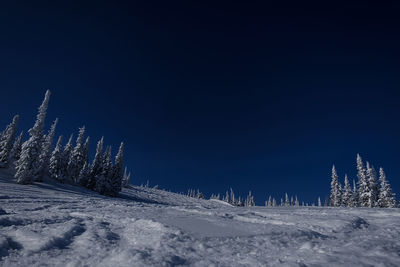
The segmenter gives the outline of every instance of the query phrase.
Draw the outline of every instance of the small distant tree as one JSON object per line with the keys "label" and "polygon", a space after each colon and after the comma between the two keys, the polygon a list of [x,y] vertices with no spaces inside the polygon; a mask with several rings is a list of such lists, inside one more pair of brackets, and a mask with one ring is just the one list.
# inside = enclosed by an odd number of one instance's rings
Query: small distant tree
{"label": "small distant tree", "polygon": [[318,197],[318,207],[322,207],[321,199],[322,198]]}
{"label": "small distant tree", "polygon": [[353,178],[353,182],[352,199],[352,203],[351,207],[358,207],[360,205],[359,202],[359,196],[355,180]]}
{"label": "small distant tree", "polygon": [[289,198],[287,193],[285,193],[285,206],[288,207],[290,206],[290,203]]}

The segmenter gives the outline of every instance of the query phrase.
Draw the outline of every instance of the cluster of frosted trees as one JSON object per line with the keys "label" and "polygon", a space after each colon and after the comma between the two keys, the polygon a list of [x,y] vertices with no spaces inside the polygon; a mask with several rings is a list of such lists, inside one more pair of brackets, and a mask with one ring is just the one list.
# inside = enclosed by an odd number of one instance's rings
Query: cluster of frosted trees
{"label": "cluster of frosted trees", "polygon": [[247,207],[251,206],[255,206],[255,201],[251,191],[249,191],[249,193],[246,198],[238,197],[236,197],[234,192],[232,188],[230,188],[230,190],[226,192],[225,196],[222,197],[222,200],[220,194],[212,194],[210,198],[210,199],[214,199],[221,200],[235,206],[243,206]]}
{"label": "cluster of frosted trees", "polygon": [[23,142],[23,132],[15,139],[19,116],[16,115],[13,120],[0,135],[0,167],[5,168],[15,165],[15,178],[19,184],[30,184],[36,181],[42,181],[47,177],[63,183],[69,183],[83,186],[105,195],[112,196],[117,196],[122,186],[128,186],[130,175],[123,171],[123,152],[124,146],[122,142],[117,153],[113,164],[111,157],[111,147],[109,146],[103,151],[104,140],[102,137],[98,142],[95,157],[91,164],[89,161],[89,136],[84,141],[85,127],[80,128],[74,145],[72,134],[65,146],[62,146],[63,136],[59,137],[54,150],[52,146],[58,119],[54,121],[48,133],[44,135],[44,128],[47,109],[50,97],[50,91],[47,91],[44,99],[39,109],[34,126],[28,131],[29,135],[29,139]]}
{"label": "cluster of frosted trees", "polygon": [[344,187],[340,184],[337,172],[335,166],[333,166],[332,171],[331,191],[329,201],[329,206],[339,207],[343,206],[350,207],[374,207],[389,208],[396,207],[396,203],[395,196],[387,179],[383,168],[379,168],[379,184],[378,181],[378,175],[374,167],[367,162],[364,166],[361,156],[357,154],[357,176],[358,180],[357,185],[354,179],[353,182],[353,186],[350,185],[347,175],[345,175],[344,182]]}

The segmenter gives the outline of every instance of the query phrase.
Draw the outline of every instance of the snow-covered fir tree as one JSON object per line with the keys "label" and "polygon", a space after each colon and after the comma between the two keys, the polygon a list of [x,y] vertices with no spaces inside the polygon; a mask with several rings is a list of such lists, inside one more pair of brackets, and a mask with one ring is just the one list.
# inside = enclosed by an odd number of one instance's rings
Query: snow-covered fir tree
{"label": "snow-covered fir tree", "polygon": [[351,207],[358,207],[359,205],[359,196],[357,186],[355,181],[353,178],[353,183],[352,198],[352,202]]}
{"label": "snow-covered fir tree", "polygon": [[296,194],[295,199],[294,206],[299,207],[299,202]]}
{"label": "snow-covered fir tree", "polygon": [[84,164],[79,174],[77,181],[78,184],[84,187],[86,187],[88,183],[89,175],[89,166],[88,162],[84,162]]}
{"label": "snow-covered fir tree", "polygon": [[94,189],[96,185],[96,180],[98,176],[102,173],[103,153],[104,136],[97,142],[96,153],[94,159],[91,165],[91,168],[89,174],[89,178],[87,186],[90,189]]}
{"label": "snow-covered fir tree", "polygon": [[73,182],[70,177],[68,172],[68,168],[70,157],[72,152],[73,146],[72,147],[73,134],[71,134],[69,139],[68,140],[68,141],[64,147],[64,149],[62,155],[62,172],[64,177],[65,177],[64,181],[67,182]]}
{"label": "snow-covered fir tree", "polygon": [[321,199],[322,198],[318,197],[318,207],[322,207]]}
{"label": "snow-covered fir tree", "polygon": [[375,170],[373,166],[370,166],[369,162],[367,162],[366,167],[366,173],[368,181],[369,191],[370,195],[368,203],[369,208],[370,207],[375,207],[377,206],[378,194],[378,190],[379,190],[378,186],[377,175]]}
{"label": "snow-covered fir tree", "polygon": [[6,128],[3,132],[0,139],[0,167],[8,167],[8,164],[10,160],[10,156],[12,151],[13,146],[13,142],[15,138],[15,134],[16,134],[19,117],[19,115],[15,115],[12,121]]}
{"label": "snow-covered fir tree", "polygon": [[89,168],[89,147],[90,143],[90,139],[89,135],[86,139],[86,140],[83,147],[83,153],[84,163],[88,163],[87,164]]}
{"label": "snow-covered fir tree", "polygon": [[353,198],[352,200],[353,194],[348,178],[347,174],[345,174],[345,176],[343,192],[342,202],[343,206],[351,207],[352,206]]}
{"label": "snow-covered fir tree", "polygon": [[58,121],[58,117],[53,123],[48,134],[43,139],[41,152],[39,156],[39,165],[37,170],[35,174],[35,180],[38,181],[43,181],[43,176],[48,175],[49,163],[52,152],[53,138],[54,140],[55,131]]}
{"label": "snow-covered fir tree", "polygon": [[13,145],[13,147],[11,153],[12,161],[14,162],[18,160],[19,160],[21,153],[22,149],[23,137],[24,134],[22,130],[20,134],[18,137],[15,141]]}
{"label": "snow-covered fir tree", "polygon": [[272,203],[272,207],[277,207],[277,203],[275,198],[273,198]]}
{"label": "snow-covered fir tree", "polygon": [[85,163],[86,158],[85,157],[84,145],[83,141],[84,141],[85,126],[84,126],[80,128],[79,127],[79,131],[75,146],[71,153],[69,160],[67,169],[69,176],[75,184],[76,184],[81,170],[83,166]]}
{"label": "snow-covered fir tree", "polygon": [[105,151],[102,157],[103,160],[101,164],[102,166],[102,172],[97,176],[96,181],[95,191],[99,192],[101,194],[109,195],[107,194],[112,190],[110,180],[111,180],[112,172],[111,148],[111,146],[108,146]]}
{"label": "snow-covered fir tree", "polygon": [[[118,194],[121,190],[121,186],[123,175],[123,160],[124,144],[125,143],[121,142],[119,149],[114,161],[114,166],[112,166],[112,172],[110,178],[111,178],[110,183],[111,181],[111,191],[109,195],[114,197],[118,195]],[[204,195],[199,191],[198,190],[197,198],[204,198]]]}
{"label": "snow-covered fir tree", "polygon": [[20,159],[16,163],[16,169],[15,178],[19,184],[30,184],[33,182],[34,174],[37,170],[39,161],[39,156],[41,152],[42,145],[43,139],[43,132],[45,121],[46,114],[49,101],[50,97],[50,92],[51,91],[47,90],[45,97],[39,109],[36,121],[34,125],[29,131],[30,138],[22,144],[22,149]]}
{"label": "snow-covered fir tree", "polygon": [[249,193],[245,201],[244,206],[248,207],[253,206],[255,206],[254,196],[252,194],[250,190]]}
{"label": "snow-covered fir tree", "polygon": [[396,207],[396,201],[390,185],[386,178],[386,175],[383,169],[384,168],[380,168],[379,173],[380,174],[379,179],[380,184],[378,201],[377,203],[379,207],[386,208],[392,208]]}
{"label": "snow-covered fir tree", "polygon": [[335,167],[333,164],[332,170],[332,174],[330,199],[330,206],[337,207],[341,206],[342,200],[342,196],[341,187],[339,183],[337,172]]}
{"label": "snow-covered fir tree", "polygon": [[285,193],[285,206],[288,207],[290,206],[290,203],[289,198],[287,193]]}
{"label": "snow-covered fir tree", "polygon": [[272,207],[272,196],[269,196],[267,203],[268,208],[269,207]]}
{"label": "snow-covered fir tree", "polygon": [[232,188],[230,188],[230,204],[235,205],[236,205],[236,200],[234,192]]}
{"label": "snow-covered fir tree", "polygon": [[54,149],[52,152],[50,159],[49,168],[49,174],[50,178],[54,179],[60,182],[64,182],[65,176],[64,177],[63,166],[64,168],[63,161],[62,144],[63,136],[59,136],[58,140]]}
{"label": "snow-covered fir tree", "polygon": [[360,155],[358,153],[357,155],[357,169],[358,185],[359,205],[362,207],[369,207],[370,205],[370,196],[371,196],[367,177],[365,168],[362,160]]}
{"label": "snow-covered fir tree", "polygon": [[[122,187],[128,188],[130,183],[130,179],[131,173],[129,172],[128,174],[127,169],[127,167],[125,167],[123,176],[122,181]],[[218,201],[219,199],[219,198],[218,196]],[[219,196],[219,194],[217,195]]]}

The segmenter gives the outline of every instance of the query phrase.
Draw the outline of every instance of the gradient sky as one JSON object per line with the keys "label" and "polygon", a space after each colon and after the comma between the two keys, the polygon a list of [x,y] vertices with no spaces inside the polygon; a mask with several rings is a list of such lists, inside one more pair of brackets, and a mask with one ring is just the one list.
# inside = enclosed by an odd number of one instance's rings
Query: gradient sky
{"label": "gradient sky", "polygon": [[121,139],[126,143],[125,163],[132,172],[134,184],[149,183],[177,192],[197,187],[208,196],[212,193],[222,193],[230,187],[243,196],[252,189],[260,206],[270,194],[279,199],[285,192],[310,202],[329,194],[331,165],[335,164],[342,181],[346,172],[352,180],[356,176],[355,161],[357,152],[376,167],[383,166],[395,192],[400,193],[400,127],[399,123],[400,107],[400,5],[375,5],[362,1],[344,5],[307,5],[285,2],[282,7],[262,1],[249,4],[244,2],[166,1],[113,1],[88,4],[54,1],[49,2],[35,1],[9,1],[0,6],[0,124],[3,129],[16,113],[21,114],[20,129],[27,130],[32,125],[46,88],[52,91],[46,127],[58,116],[60,120],[56,133],[67,136],[84,124],[92,140],[92,154],[98,139],[104,134],[106,144],[112,144],[114,155]]}

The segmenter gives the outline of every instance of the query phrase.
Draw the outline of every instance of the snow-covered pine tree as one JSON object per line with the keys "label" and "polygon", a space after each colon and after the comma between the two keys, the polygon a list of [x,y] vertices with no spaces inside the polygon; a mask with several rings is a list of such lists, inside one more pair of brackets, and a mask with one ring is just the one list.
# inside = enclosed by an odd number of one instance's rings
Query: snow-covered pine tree
{"label": "snow-covered pine tree", "polygon": [[50,178],[54,179],[60,182],[63,182],[65,178],[63,171],[63,164],[62,145],[61,145],[63,138],[63,136],[59,136],[55,149],[53,150],[50,158],[49,169],[49,174]]}
{"label": "snow-covered pine tree", "polygon": [[122,187],[128,188],[130,183],[130,177],[131,173],[129,171],[129,175],[127,171],[127,167],[125,167],[122,181]]}
{"label": "snow-covered pine tree", "polygon": [[91,165],[91,168],[89,174],[89,179],[87,187],[90,189],[95,189],[97,177],[101,174],[102,170],[103,156],[103,151],[104,137],[102,137],[98,142],[97,144],[96,153],[93,161]]}
{"label": "snow-covered pine tree", "polygon": [[288,207],[290,206],[290,203],[289,198],[287,193],[285,193],[285,206]]}
{"label": "snow-covered pine tree", "polygon": [[353,184],[352,199],[352,203],[351,207],[358,207],[359,205],[359,196],[358,191],[355,180],[353,178]]}
{"label": "snow-covered pine tree", "polygon": [[393,193],[390,185],[386,178],[385,172],[384,172],[383,168],[380,168],[379,172],[380,174],[379,179],[380,183],[379,194],[378,202],[378,206],[384,208],[392,208],[396,207],[396,202],[394,193]]}
{"label": "snow-covered pine tree", "polygon": [[246,207],[255,206],[254,196],[252,194],[250,190],[249,193],[245,201],[245,205]]}
{"label": "snow-covered pine tree", "polygon": [[84,164],[79,174],[77,182],[80,185],[84,187],[86,187],[88,182],[89,174],[89,166],[88,162],[84,162]]}
{"label": "snow-covered pine tree", "polygon": [[234,192],[232,188],[230,188],[230,202],[232,205],[236,205],[236,200]]}
{"label": "snow-covered pine tree", "polygon": [[84,163],[87,163],[88,168],[89,166],[89,147],[90,143],[90,139],[89,135],[86,139],[86,140],[84,144],[83,149]]}
{"label": "snow-covered pine tree", "polygon": [[43,181],[43,177],[48,174],[49,164],[50,159],[52,152],[53,138],[54,140],[55,130],[58,122],[58,118],[56,118],[51,127],[49,133],[45,136],[44,136],[42,144],[41,152],[39,156],[39,164],[35,174],[35,180],[40,182]]}
{"label": "snow-covered pine tree", "polygon": [[96,179],[96,187],[95,191],[101,194],[108,195],[112,190],[111,182],[110,182],[112,174],[112,169],[111,150],[111,146],[108,146],[105,151],[102,158],[103,159],[102,164],[102,170],[101,174],[98,175]]}
{"label": "snow-covered pine tree", "polygon": [[[118,196],[118,194],[121,190],[121,184],[123,176],[123,160],[124,144],[125,143],[121,142],[118,152],[115,158],[114,165],[113,167],[112,165],[112,172],[110,176],[111,180],[110,179],[112,189],[109,195],[112,196]],[[199,198],[204,198],[204,196],[199,190],[197,196]]]}
{"label": "snow-covered pine tree", "polygon": [[341,190],[341,186],[340,186],[336,169],[334,165],[333,164],[332,170],[332,174],[330,199],[330,206],[334,207],[338,207],[341,206],[342,200]]}
{"label": "snow-covered pine tree", "polygon": [[295,201],[294,206],[299,207],[299,202],[296,194],[295,199]]}
{"label": "snow-covered pine tree", "polygon": [[268,205],[266,206],[271,207],[272,205],[272,196],[270,195],[268,199]]}
{"label": "snow-covered pine tree", "polygon": [[14,115],[13,120],[6,128],[3,132],[0,139],[0,167],[4,168],[8,167],[11,153],[12,151],[13,146],[13,142],[15,138],[15,134],[16,134],[19,117],[19,115]]}
{"label": "snow-covered pine tree", "polygon": [[347,207],[351,207],[353,199],[352,200],[353,194],[348,178],[347,174],[345,174],[344,186],[343,191],[342,205]]}
{"label": "snow-covered pine tree", "polygon": [[370,197],[370,193],[368,181],[365,168],[362,160],[360,155],[358,153],[357,156],[357,169],[358,185],[359,205],[362,207],[369,207]]}
{"label": "snow-covered pine tree", "polygon": [[29,131],[30,138],[22,144],[22,149],[20,159],[16,163],[16,170],[15,177],[19,184],[31,184],[37,169],[39,161],[39,156],[41,152],[42,145],[43,139],[43,132],[45,121],[46,114],[50,96],[50,92],[51,91],[47,90],[43,101],[39,109],[36,121],[34,125]]}
{"label": "snow-covered pine tree", "polygon": [[276,200],[274,197],[272,201],[272,206],[275,207],[277,206]]}
{"label": "snow-covered pine tree", "polygon": [[68,166],[72,151],[73,148],[72,143],[73,138],[73,134],[71,134],[68,140],[68,141],[64,147],[64,149],[62,155],[62,172],[64,179],[63,177],[64,182],[72,182],[68,172]]}
{"label": "snow-covered pine tree", "polygon": [[79,132],[74,149],[72,151],[69,160],[67,169],[70,179],[76,184],[81,170],[86,160],[84,152],[84,145],[83,143],[85,130],[85,126],[79,128]]}
{"label": "snow-covered pine tree", "polygon": [[369,207],[376,207],[379,193],[378,190],[379,190],[378,186],[377,175],[375,170],[373,166],[370,166],[369,162],[367,162],[366,167],[366,171],[368,182],[370,196],[368,204]]}
{"label": "snow-covered pine tree", "polygon": [[23,131],[21,131],[20,135],[18,137],[15,141],[13,145],[13,147],[11,153],[12,161],[14,162],[18,160],[19,160],[21,154],[22,146],[23,135],[24,135]]}
{"label": "snow-covered pine tree", "polygon": [[322,207],[321,199],[322,198],[318,197],[318,207]]}

